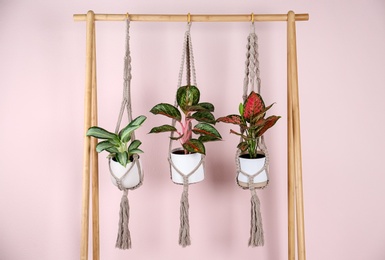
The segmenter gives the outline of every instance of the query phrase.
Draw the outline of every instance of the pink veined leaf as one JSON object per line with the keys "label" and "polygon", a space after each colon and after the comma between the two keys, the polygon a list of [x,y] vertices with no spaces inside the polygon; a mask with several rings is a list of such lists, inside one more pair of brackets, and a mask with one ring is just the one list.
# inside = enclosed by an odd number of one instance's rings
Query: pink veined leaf
{"label": "pink veined leaf", "polygon": [[280,117],[281,116],[271,116],[266,119],[260,119],[264,121],[263,123],[263,127],[259,130],[258,135],[258,137],[262,136],[263,134],[277,122]]}
{"label": "pink veined leaf", "polygon": [[261,96],[253,91],[249,94],[249,95],[245,101],[244,105],[244,109],[243,116],[245,119],[245,120],[249,122],[257,115],[262,111],[264,110],[265,106]]}
{"label": "pink veined leaf", "polygon": [[238,115],[229,115],[225,117],[221,117],[216,120],[218,122],[230,123],[238,125],[242,124],[241,123],[241,117]]}

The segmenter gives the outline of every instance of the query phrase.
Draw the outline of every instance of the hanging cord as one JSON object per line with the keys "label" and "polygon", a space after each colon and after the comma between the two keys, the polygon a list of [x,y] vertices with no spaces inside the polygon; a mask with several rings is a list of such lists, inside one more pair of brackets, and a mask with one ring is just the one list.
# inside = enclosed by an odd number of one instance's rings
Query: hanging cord
{"label": "hanging cord", "polygon": [[[261,211],[260,206],[260,201],[256,192],[256,188],[264,188],[267,186],[269,178],[268,173],[269,158],[267,148],[265,144],[263,136],[261,136],[259,142],[257,143],[257,147],[265,156],[265,162],[263,168],[252,174],[247,173],[241,170],[240,161],[241,150],[239,148],[236,153],[236,166],[238,174],[242,174],[248,178],[247,188],[251,191],[251,210],[250,235],[248,245],[252,247],[260,246],[264,246],[264,236]],[[258,42],[258,38],[255,32],[255,25],[252,21],[251,30],[247,39],[248,41],[246,46],[247,50],[246,54],[245,71],[245,75],[243,85],[243,103],[247,99],[249,86],[251,86],[251,91],[261,92],[261,85],[259,65]],[[254,178],[257,176],[265,170],[267,177],[267,183],[261,187],[260,185],[254,183]],[[246,188],[241,186],[237,177],[236,179],[238,184],[241,188]],[[240,142],[242,142],[244,138],[240,137]],[[245,132],[241,130],[242,135]],[[257,88],[255,91],[255,84]]]}
{"label": "hanging cord", "polygon": [[[191,245],[190,233],[189,216],[189,203],[188,199],[189,177],[196,172],[202,164],[204,168],[204,155],[201,155],[201,159],[195,168],[191,172],[187,174],[182,172],[176,167],[171,158],[173,137],[174,137],[174,132],[172,132],[169,144],[169,155],[168,159],[170,164],[170,173],[174,169],[183,179],[183,191],[180,202],[180,218],[179,241],[179,245],[185,247]],[[197,85],[196,80],[196,73],[195,69],[193,51],[190,31],[191,27],[191,22],[188,22],[184,38],[183,50],[182,55],[180,68],[178,76],[178,83],[177,88],[182,87],[183,69],[186,64],[186,77],[187,85]],[[171,125],[175,127],[176,121],[174,118]],[[177,99],[175,99],[174,107],[178,107]]]}
{"label": "hanging cord", "polygon": [[[131,238],[129,228],[129,210],[128,189],[135,189],[142,185],[143,181],[143,174],[139,160],[139,156],[135,154],[132,161],[131,165],[122,176],[118,178],[112,173],[111,169],[110,160],[109,165],[110,172],[116,181],[118,188],[124,192],[121,199],[119,216],[118,233],[115,247],[122,249],[130,249],[132,245],[131,244]],[[132,76],[131,73],[131,62],[129,42],[130,38],[129,33],[130,24],[129,15],[127,15],[126,24],[126,32],[125,51],[124,62],[123,81],[124,79],[123,88],[123,98],[116,126],[115,133],[118,133],[123,116],[125,110],[127,110],[128,121],[131,122],[132,120],[131,95],[130,86]],[[130,188],[126,188],[122,186],[122,181],[127,175],[135,165],[137,167],[140,178],[139,184],[134,187]],[[131,141],[135,140],[135,135],[134,130],[131,135]]]}
{"label": "hanging cord", "polygon": [[[247,97],[248,90],[248,86],[251,85],[251,91],[255,91],[260,94],[261,90],[261,83],[259,66],[259,62],[258,57],[259,59],[258,48],[258,38],[255,32],[255,27],[254,22],[251,26],[250,34],[247,39],[248,41],[246,46],[247,50],[246,54],[245,71],[245,75],[243,87],[243,101],[245,101]],[[257,84],[257,90],[255,90],[255,84]]]}
{"label": "hanging cord", "polygon": [[[257,93],[261,94],[261,83],[258,56],[259,58],[258,47],[258,38],[255,32],[255,27],[254,23],[252,23],[249,35],[248,34],[246,47],[247,49],[246,55],[245,70],[245,75],[243,83],[243,104],[246,100],[249,92],[249,84],[251,87],[251,91],[255,91],[255,84],[257,84]],[[236,153],[236,163],[237,171],[245,175],[249,178],[254,178],[261,172],[265,169],[268,179],[268,162],[269,164],[268,151],[263,136],[261,136],[259,141],[257,144],[257,148],[264,154],[266,159],[263,169],[256,173],[250,176],[241,170],[239,162],[239,156],[241,155],[241,151],[238,149]],[[241,143],[243,141],[242,137],[239,138]],[[242,135],[244,131],[243,132],[241,128]]]}

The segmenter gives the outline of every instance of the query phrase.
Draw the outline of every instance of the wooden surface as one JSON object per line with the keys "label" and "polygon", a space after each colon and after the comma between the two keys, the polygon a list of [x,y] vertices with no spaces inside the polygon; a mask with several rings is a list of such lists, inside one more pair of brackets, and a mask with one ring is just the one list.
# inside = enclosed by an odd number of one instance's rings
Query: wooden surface
{"label": "wooden surface", "polygon": [[[92,180],[91,184],[92,190],[92,236],[93,249],[92,247],[93,255],[93,260],[100,260],[100,250],[99,227],[99,182],[98,159],[98,154],[96,151],[96,146],[98,142],[97,138],[91,137],[91,172]],[[97,106],[97,85],[96,62],[96,48],[95,25],[93,28],[93,46],[92,69],[92,107],[91,126],[95,126],[98,125]]]}
{"label": "wooden surface", "polygon": [[[216,14],[189,14],[191,15],[185,14],[129,14],[130,19],[131,21],[154,22],[188,22],[190,17],[191,22],[251,22],[253,17],[255,22],[287,21],[289,15],[285,14],[241,14],[224,14],[220,15]],[[95,14],[95,21],[122,21],[127,18],[127,14]],[[295,21],[307,21],[309,18],[308,14],[295,14]],[[86,21],[86,14],[74,14],[73,17],[75,21]]]}
{"label": "wooden surface", "polygon": [[290,46],[291,36],[289,33],[289,22],[287,27],[287,122],[287,143],[288,173],[288,260],[295,260],[296,253],[295,246],[296,245],[295,238],[295,224],[296,226],[295,217],[295,190],[294,155],[293,125],[292,102],[292,84],[291,77],[292,73],[291,66],[291,57]]}
{"label": "wooden surface", "polygon": [[[300,133],[300,118],[299,97],[298,84],[297,61],[296,38],[295,16],[293,12],[288,12],[288,42],[289,56],[288,54],[289,62],[289,88],[291,103],[290,101],[291,109],[287,112],[292,114],[291,123],[292,121],[292,139],[294,147],[289,147],[290,151],[294,151],[294,155],[291,159],[289,168],[293,167],[294,174],[289,177],[294,178],[295,188],[295,212],[296,224],[298,260],[306,260],[305,243],[304,219],[302,172],[301,138]],[[292,244],[288,243],[291,247]],[[291,211],[289,214],[293,214]]]}
{"label": "wooden surface", "polygon": [[84,260],[88,259],[88,245],[89,223],[89,208],[90,186],[90,137],[86,137],[86,132],[91,125],[91,111],[92,89],[92,67],[93,45],[94,16],[93,12],[88,12],[87,16],[86,43],[86,68],[85,91],[85,105],[84,112],[85,110],[84,123],[84,139],[83,162],[83,178],[82,201],[82,210],[81,233],[81,246],[80,250],[81,255],[80,259]]}

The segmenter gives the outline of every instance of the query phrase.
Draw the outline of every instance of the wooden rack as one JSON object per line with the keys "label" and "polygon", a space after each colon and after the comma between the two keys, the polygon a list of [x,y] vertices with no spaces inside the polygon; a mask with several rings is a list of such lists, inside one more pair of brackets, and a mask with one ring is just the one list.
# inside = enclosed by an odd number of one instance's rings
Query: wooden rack
{"label": "wooden rack", "polygon": [[[181,15],[136,14],[96,14],[92,11],[88,11],[87,14],[73,14],[74,21],[86,21],[86,68],[84,114],[84,135],[83,168],[82,209],[81,236],[81,260],[88,260],[89,225],[90,183],[92,188],[92,221],[93,259],[98,260],[100,256],[99,233],[99,205],[98,172],[98,158],[95,148],[98,140],[85,136],[86,131],[93,125],[97,125],[97,99],[96,64],[95,21],[124,21],[129,15],[130,21],[155,22],[264,22],[283,21],[287,22],[287,115],[288,123],[287,127],[288,181],[288,260],[296,260],[296,254],[299,260],[306,260],[304,221],[301,144],[300,125],[300,117],[297,64],[296,31],[296,21],[306,21],[310,18],[308,14],[295,14],[292,10],[285,14],[258,14],[228,15],[197,15],[193,14]],[[297,255],[295,247],[297,244]]]}

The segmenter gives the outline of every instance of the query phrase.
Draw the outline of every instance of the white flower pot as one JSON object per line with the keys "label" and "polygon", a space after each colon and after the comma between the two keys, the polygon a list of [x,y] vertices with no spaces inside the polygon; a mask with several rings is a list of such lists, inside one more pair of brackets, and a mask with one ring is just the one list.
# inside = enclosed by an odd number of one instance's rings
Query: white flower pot
{"label": "white flower pot", "polygon": [[[135,162],[128,163],[125,168],[119,163],[111,159],[110,160],[110,166],[111,174],[115,176],[115,177],[119,179],[130,169],[130,170],[126,175],[121,181],[122,186],[125,188],[131,188],[135,187],[140,184],[141,180],[141,172],[139,172],[138,167]],[[114,185],[118,187],[116,179],[112,176],[111,175],[111,180]],[[138,159],[139,163],[140,159]]]}
{"label": "white flower pot", "polygon": [[[240,186],[247,188],[249,187],[249,179],[248,177],[253,175],[255,174],[263,168],[266,160],[266,157],[263,155],[259,155],[260,158],[247,158],[239,157],[240,168],[246,175],[242,173],[238,173],[237,179]],[[268,182],[268,178],[267,174],[266,169],[265,169],[256,176],[254,177],[252,182],[254,187],[262,187],[266,186]]]}
{"label": "white flower pot", "polygon": [[[181,150],[179,149],[174,149],[171,153],[171,158],[172,162],[177,169],[185,176],[189,174],[194,168],[196,168],[201,161],[202,157],[201,153],[187,154],[181,154],[176,152]],[[196,183],[204,180],[204,170],[203,163],[202,163],[193,174],[188,177],[188,183]],[[171,165],[171,178],[174,183],[183,184],[183,178]]]}

